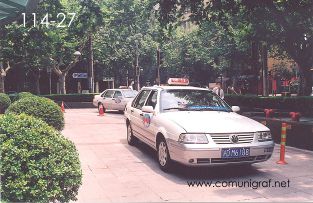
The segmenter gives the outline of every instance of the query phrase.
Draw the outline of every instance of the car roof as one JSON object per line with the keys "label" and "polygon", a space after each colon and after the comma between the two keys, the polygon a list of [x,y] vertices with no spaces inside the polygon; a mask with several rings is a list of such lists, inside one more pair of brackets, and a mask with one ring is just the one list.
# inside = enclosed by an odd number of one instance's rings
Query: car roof
{"label": "car roof", "polygon": [[212,91],[206,88],[204,88],[189,86],[158,86],[154,85],[156,86],[146,87],[141,88],[144,89],[148,90],[153,89],[168,90],[175,90],[184,89],[188,90],[186,89],[191,90],[201,90]]}
{"label": "car roof", "polygon": [[137,90],[127,89],[107,89],[104,91],[108,90],[119,91],[117,90],[122,91],[135,91]]}

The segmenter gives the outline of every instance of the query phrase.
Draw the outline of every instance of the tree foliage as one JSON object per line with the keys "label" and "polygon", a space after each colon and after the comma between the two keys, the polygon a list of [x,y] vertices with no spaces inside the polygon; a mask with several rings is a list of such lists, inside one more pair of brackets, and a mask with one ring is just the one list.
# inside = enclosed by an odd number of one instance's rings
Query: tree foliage
{"label": "tree foliage", "polygon": [[232,0],[226,1],[220,0],[204,1],[200,0],[192,1],[185,1],[171,0],[169,1],[159,1],[160,5],[160,18],[164,24],[175,24],[178,18],[182,16],[187,8],[191,13],[190,18],[194,21],[201,23],[208,21],[215,22],[222,26],[229,35],[239,32],[244,31],[242,40],[249,42],[255,41],[260,42],[262,41],[267,43],[269,47],[276,47],[280,53],[286,52],[292,59],[298,63],[300,69],[302,85],[300,90],[300,94],[307,94],[311,93],[312,79],[310,76],[310,70],[313,65],[313,18],[312,14],[313,10],[313,5],[311,0],[257,0],[253,1],[247,0]]}
{"label": "tree foliage", "polygon": [[143,78],[150,78],[144,76],[151,75],[152,66],[155,65],[155,60],[156,50],[160,36],[158,31],[159,25],[158,21],[153,18],[153,12],[149,1],[147,0],[142,1],[138,0],[122,1],[115,1],[111,0],[102,2],[102,9],[106,16],[104,24],[100,29],[95,38],[95,58],[99,61],[99,66],[103,67],[102,74],[110,77],[114,77],[119,84],[126,85],[127,72],[130,80],[135,76],[135,71],[136,57],[138,53],[139,66],[144,70],[142,71]]}

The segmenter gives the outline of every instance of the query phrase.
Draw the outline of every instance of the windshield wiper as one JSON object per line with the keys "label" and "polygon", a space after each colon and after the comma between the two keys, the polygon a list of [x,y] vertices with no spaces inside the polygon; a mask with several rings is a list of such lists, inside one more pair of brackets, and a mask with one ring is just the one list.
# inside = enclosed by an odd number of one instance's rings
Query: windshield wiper
{"label": "windshield wiper", "polygon": [[193,108],[195,109],[192,108],[188,110],[193,111],[216,111],[214,109],[206,108]]}
{"label": "windshield wiper", "polygon": [[213,108],[205,107],[203,108],[189,108],[190,111],[217,111],[228,112],[230,111],[224,108]]}
{"label": "windshield wiper", "polygon": [[176,109],[174,110],[188,111],[188,109],[179,107],[170,107],[172,108],[167,108],[162,110],[171,110]]}

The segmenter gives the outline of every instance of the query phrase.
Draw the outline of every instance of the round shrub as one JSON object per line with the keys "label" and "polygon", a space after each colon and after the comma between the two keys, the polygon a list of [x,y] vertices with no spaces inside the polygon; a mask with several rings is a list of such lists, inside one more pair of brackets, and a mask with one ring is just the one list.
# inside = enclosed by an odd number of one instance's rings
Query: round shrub
{"label": "round shrub", "polygon": [[3,93],[0,93],[0,113],[4,113],[6,109],[10,106],[11,102],[11,101],[8,95]]}
{"label": "round shrub", "polygon": [[16,98],[15,97],[15,101],[28,97],[32,97],[37,96],[29,92],[19,92]]}
{"label": "round shrub", "polygon": [[9,113],[21,114],[22,113],[33,116],[40,119],[44,121],[49,125],[54,127],[54,128],[58,130],[62,130],[64,126],[64,119],[63,114],[60,107],[54,102],[52,100],[45,98],[36,96],[34,97],[26,97],[19,100],[15,102],[10,105],[6,112]]}
{"label": "round shrub", "polygon": [[0,164],[1,186],[0,190],[1,194],[1,199],[6,202],[67,202],[71,200],[75,200],[80,186],[82,182],[82,173],[78,154],[74,144],[63,136],[57,131],[42,121],[33,117],[23,114],[18,115],[12,114],[0,115],[0,140],[1,160]]}

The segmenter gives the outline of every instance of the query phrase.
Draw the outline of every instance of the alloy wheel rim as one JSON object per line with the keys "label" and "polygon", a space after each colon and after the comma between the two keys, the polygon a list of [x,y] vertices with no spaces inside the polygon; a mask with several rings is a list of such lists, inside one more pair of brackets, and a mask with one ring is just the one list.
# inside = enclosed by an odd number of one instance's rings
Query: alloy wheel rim
{"label": "alloy wheel rim", "polygon": [[159,162],[161,166],[165,166],[167,162],[167,151],[166,144],[162,141],[159,145],[159,150],[158,155],[159,153]]}

